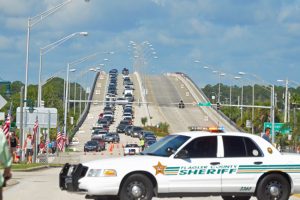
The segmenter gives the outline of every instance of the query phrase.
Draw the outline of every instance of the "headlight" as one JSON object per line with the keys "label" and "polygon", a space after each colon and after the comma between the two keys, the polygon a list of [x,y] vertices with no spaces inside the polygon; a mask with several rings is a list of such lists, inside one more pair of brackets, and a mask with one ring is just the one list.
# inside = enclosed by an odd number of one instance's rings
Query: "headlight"
{"label": "headlight", "polygon": [[101,176],[101,171],[103,170],[99,169],[90,169],[87,176],[90,177],[97,177]]}
{"label": "headlight", "polygon": [[117,174],[116,170],[112,169],[90,169],[87,176],[90,177],[108,177],[117,176]]}

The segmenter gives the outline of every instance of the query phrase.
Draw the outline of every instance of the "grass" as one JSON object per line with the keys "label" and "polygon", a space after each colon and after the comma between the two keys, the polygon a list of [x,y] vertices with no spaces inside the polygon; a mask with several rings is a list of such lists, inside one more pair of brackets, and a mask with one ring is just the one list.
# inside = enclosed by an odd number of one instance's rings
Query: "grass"
{"label": "grass", "polygon": [[[53,164],[37,163],[32,163],[28,164],[24,163],[19,163],[17,164],[12,164],[12,165],[11,169],[14,170],[18,171],[19,170],[28,170],[41,167],[61,167],[64,165],[62,164]],[[1,169],[3,169],[2,165],[0,168]]]}

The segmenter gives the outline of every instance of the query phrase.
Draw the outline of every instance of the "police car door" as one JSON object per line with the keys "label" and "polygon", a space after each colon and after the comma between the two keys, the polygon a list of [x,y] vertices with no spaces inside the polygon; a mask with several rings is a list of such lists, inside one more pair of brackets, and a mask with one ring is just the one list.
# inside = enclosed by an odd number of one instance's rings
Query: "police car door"
{"label": "police car door", "polygon": [[223,135],[222,138],[224,146],[224,156],[222,159],[221,164],[223,167],[228,169],[228,173],[222,173],[222,192],[247,193],[253,193],[255,189],[256,182],[258,173],[250,172],[261,164],[263,163],[263,154],[261,150],[258,146],[252,139],[247,137],[227,135],[227,136]]}
{"label": "police car door", "polygon": [[218,170],[219,161],[218,154],[218,140],[217,136],[202,136],[194,139],[184,147],[175,155],[171,165],[169,165],[165,171],[165,175],[170,175],[169,177],[170,185],[169,190],[170,192],[195,193],[206,193],[221,192],[221,174]]}

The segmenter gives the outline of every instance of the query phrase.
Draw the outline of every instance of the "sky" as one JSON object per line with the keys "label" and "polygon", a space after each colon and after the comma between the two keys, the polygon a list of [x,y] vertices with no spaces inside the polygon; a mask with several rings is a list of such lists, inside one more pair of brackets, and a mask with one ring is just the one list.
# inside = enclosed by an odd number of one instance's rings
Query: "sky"
{"label": "sky", "polygon": [[[171,72],[182,72],[187,74],[200,86],[217,83],[220,77],[222,82],[237,84],[260,83],[264,82],[278,84],[277,79],[289,79],[291,87],[299,85],[300,65],[300,0],[108,0],[74,0],[56,12],[32,26],[30,30],[28,80],[28,84],[37,84],[40,59],[40,49],[72,34],[84,31],[88,32],[88,36],[84,37],[78,34],[42,55],[43,64],[42,79],[43,83],[52,76],[66,77],[67,64],[97,52],[97,56],[79,64],[73,66],[77,71],[70,75],[70,79],[89,80],[93,73],[87,71],[92,67],[106,64],[101,68],[107,71],[113,68],[121,70],[124,66],[133,71],[133,62],[137,57],[134,45],[139,46],[140,52],[144,51],[144,65],[138,69],[147,74],[157,74]],[[26,40],[28,19],[33,17],[63,2],[63,0],[0,0],[0,80],[19,81],[25,82]],[[234,78],[240,72],[246,72],[239,81]],[[226,76],[218,76],[224,72]],[[115,54],[106,54],[111,51]]]}

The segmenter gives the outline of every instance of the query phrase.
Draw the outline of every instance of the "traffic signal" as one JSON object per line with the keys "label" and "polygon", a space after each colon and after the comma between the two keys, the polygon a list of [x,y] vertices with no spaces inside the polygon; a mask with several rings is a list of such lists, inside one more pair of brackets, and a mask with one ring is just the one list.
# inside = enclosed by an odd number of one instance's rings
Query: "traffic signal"
{"label": "traffic signal", "polygon": [[217,110],[220,110],[221,105],[219,104],[221,103],[217,102]]}

